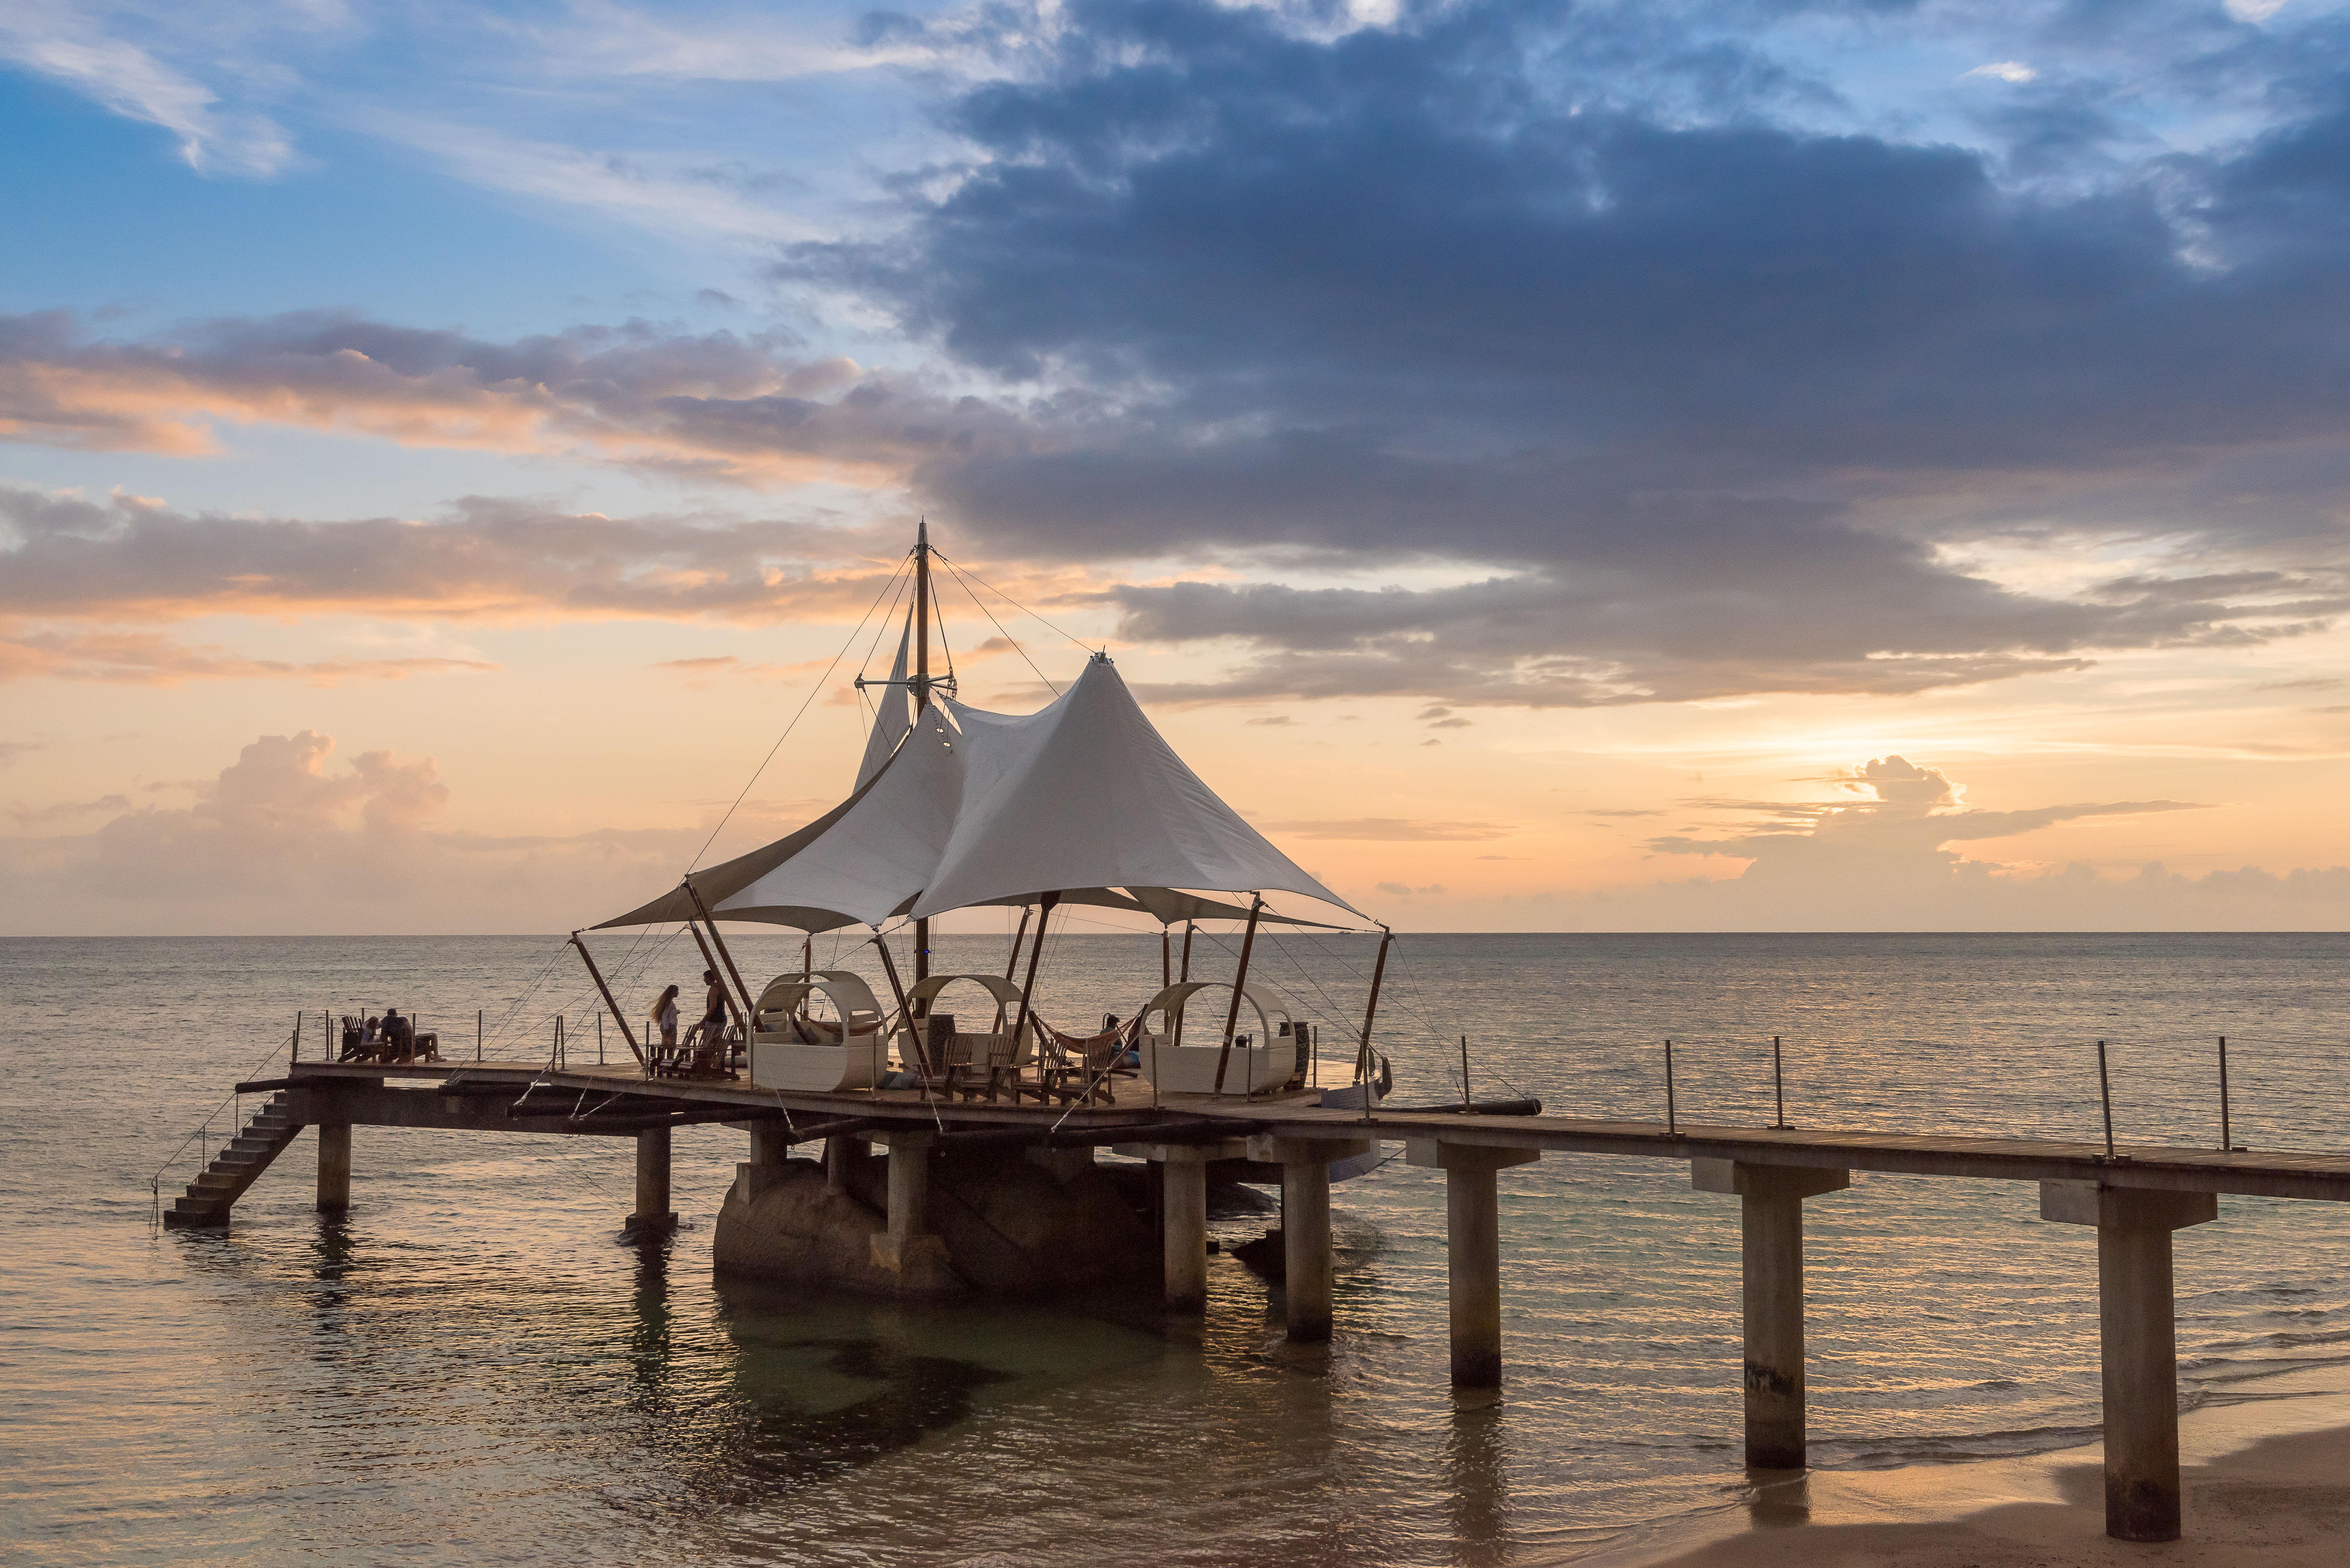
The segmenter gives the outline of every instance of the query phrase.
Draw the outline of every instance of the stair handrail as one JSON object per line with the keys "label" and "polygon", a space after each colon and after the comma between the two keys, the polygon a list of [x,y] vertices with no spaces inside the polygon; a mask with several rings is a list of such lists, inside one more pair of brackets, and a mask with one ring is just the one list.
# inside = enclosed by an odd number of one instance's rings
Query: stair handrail
{"label": "stair handrail", "polygon": [[[194,1142],[206,1134],[222,1109],[242,1099],[242,1090],[233,1090],[229,1096],[213,1106],[197,1128],[191,1132],[157,1169],[151,1179],[151,1189],[154,1196],[156,1210],[160,1215],[161,1186],[163,1176],[178,1162],[189,1143]],[[298,1038],[299,1025],[284,1042],[275,1047],[235,1081],[241,1084],[255,1078],[282,1053],[289,1051]]]}

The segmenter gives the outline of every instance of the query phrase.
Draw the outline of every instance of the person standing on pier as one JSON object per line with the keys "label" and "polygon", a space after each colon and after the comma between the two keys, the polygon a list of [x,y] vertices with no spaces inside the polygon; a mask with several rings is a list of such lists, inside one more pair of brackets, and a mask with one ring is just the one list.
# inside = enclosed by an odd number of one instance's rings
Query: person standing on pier
{"label": "person standing on pier", "polygon": [[648,1017],[660,1031],[661,1049],[666,1053],[673,1053],[677,1045],[680,1022],[680,1012],[677,1002],[681,989],[677,984],[671,984],[664,990]]}

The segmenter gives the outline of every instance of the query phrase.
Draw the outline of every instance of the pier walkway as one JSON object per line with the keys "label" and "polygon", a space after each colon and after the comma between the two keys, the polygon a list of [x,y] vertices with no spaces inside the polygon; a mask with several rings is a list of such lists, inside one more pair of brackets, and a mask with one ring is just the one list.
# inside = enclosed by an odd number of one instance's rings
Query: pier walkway
{"label": "pier walkway", "polygon": [[2220,1194],[2321,1201],[2350,1201],[2350,1157],[2015,1138],[1485,1115],[1429,1110],[1361,1112],[1319,1107],[1311,1094],[1257,1097],[1156,1094],[1147,1083],[1121,1080],[1118,1105],[1061,1107],[946,1099],[914,1090],[819,1094],[777,1092],[738,1081],[648,1079],[634,1063],[576,1066],[463,1061],[404,1064],[295,1063],[285,1076],[239,1086],[276,1096],[166,1218],[178,1224],[225,1224],[233,1202],[305,1125],[319,1128],[318,1207],[335,1210],[349,1203],[352,1126],[635,1137],[638,1174],[634,1230],[669,1226],[669,1142],[674,1127],[716,1122],[751,1133],[745,1181],[802,1143],[824,1139],[829,1162],[879,1142],[889,1149],[888,1233],[874,1241],[893,1255],[924,1237],[930,1156],[960,1148],[1115,1149],[1159,1166],[1166,1297],[1174,1311],[1197,1310],[1205,1299],[1206,1186],[1210,1174],[1282,1184],[1287,1334],[1310,1343],[1331,1335],[1329,1166],[1386,1144],[1404,1144],[1409,1162],[1446,1172],[1451,1379],[1461,1388],[1496,1387],[1502,1377],[1497,1172],[1552,1154],[1597,1154],[1687,1162],[1696,1189],[1738,1198],[1742,1210],[1746,1461],[1756,1469],[1798,1469],[1805,1462],[1802,1204],[1848,1186],[1852,1171],[2035,1183],[2043,1219],[2090,1227],[2097,1235],[2108,1533],[2136,1542],[2176,1539],[2180,1530],[2171,1232],[2217,1219]]}

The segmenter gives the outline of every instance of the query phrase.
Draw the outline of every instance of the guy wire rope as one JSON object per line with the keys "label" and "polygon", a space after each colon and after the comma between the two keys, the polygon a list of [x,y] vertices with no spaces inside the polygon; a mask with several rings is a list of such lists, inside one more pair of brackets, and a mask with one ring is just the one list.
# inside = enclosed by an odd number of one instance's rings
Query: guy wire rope
{"label": "guy wire rope", "polygon": [[900,563],[834,657],[810,687],[809,693],[714,827],[686,868],[688,876],[696,867],[783,744],[823,690],[831,674],[846,656],[855,639],[910,566],[910,557]]}

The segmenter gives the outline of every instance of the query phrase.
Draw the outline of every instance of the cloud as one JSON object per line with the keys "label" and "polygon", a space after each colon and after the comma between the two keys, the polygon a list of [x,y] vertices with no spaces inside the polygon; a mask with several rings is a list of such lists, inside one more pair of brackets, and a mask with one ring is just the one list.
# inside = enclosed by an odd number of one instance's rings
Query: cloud
{"label": "cloud", "polygon": [[12,766],[22,757],[45,749],[42,742],[0,742],[0,770]]}
{"label": "cloud", "polygon": [[162,128],[176,137],[182,160],[199,171],[264,177],[282,171],[294,159],[293,150],[284,130],[265,114],[224,109],[214,92],[141,47],[106,34],[81,8],[45,0],[14,0],[0,16],[0,58],[72,88],[118,115]]}
{"label": "cloud", "polygon": [[[370,749],[340,764],[332,737],[307,730],[255,739],[213,778],[195,782],[188,807],[131,806],[124,796],[10,808],[20,832],[0,837],[0,877],[12,890],[4,924],[13,933],[337,930],[538,930],[638,900],[630,890],[665,887],[709,837],[710,824],[670,829],[607,829],[566,836],[491,836],[441,827],[452,794],[432,758],[407,759]],[[795,801],[743,807],[715,853],[733,853],[828,804]],[[106,818],[88,831],[53,831],[91,815]]]}
{"label": "cloud", "polygon": [[496,670],[499,665],[477,659],[429,657],[304,660],[260,659],[236,655],[215,645],[188,646],[154,633],[0,630],[0,682],[38,678],[132,685],[175,686],[190,680],[290,678],[316,686],[331,686],[356,680],[389,680],[424,675]]}
{"label": "cloud", "polygon": [[229,612],[267,614],[346,610],[443,618],[718,618],[750,621],[863,612],[900,562],[899,538],[808,524],[687,514],[613,517],[481,498],[461,499],[430,523],[383,517],[335,521],[182,513],[153,501],[118,493],[101,500],[0,486],[0,617],[157,618]]}
{"label": "cloud", "polygon": [[1890,898],[1911,899],[2002,869],[1992,863],[1967,860],[1949,846],[2009,838],[2065,822],[2204,808],[2190,803],[2166,800],[2073,804],[2011,810],[1951,809],[1963,791],[1941,772],[1891,754],[1856,768],[1849,784],[1875,797],[1858,805],[1791,803],[1767,806],[1780,820],[1757,830],[1709,838],[1670,834],[1648,840],[1648,847],[1657,854],[1723,857],[1748,861],[1737,882],[1757,897],[1776,894],[1814,906],[1841,897],[1879,902]]}
{"label": "cloud", "polygon": [[374,437],[408,445],[563,455],[714,483],[758,486],[818,481],[864,486],[895,484],[918,462],[998,435],[1009,452],[1025,445],[1013,411],[974,397],[944,395],[847,358],[795,353],[796,339],[785,333],[684,335],[638,323],[496,342],[456,332],[397,327],[323,311],[199,323],[164,338],[120,343],[86,338],[65,312],[0,317],[0,438],[97,451],[139,450],[188,457],[216,451],[218,422],[274,424]]}
{"label": "cloud", "polygon": [[1295,722],[1288,714],[1253,717],[1244,722],[1248,726],[1276,727],[1293,726]]}
{"label": "cloud", "polygon": [[2038,74],[2031,66],[2012,60],[1990,63],[1976,67],[1962,75],[1967,78],[1990,78],[2012,84],[2028,83],[2036,79]]}
{"label": "cloud", "polygon": [[444,807],[449,794],[432,759],[404,763],[384,750],[363,753],[344,772],[329,772],[332,739],[308,730],[257,739],[201,791],[197,803],[185,809],[149,807],[121,813],[97,829],[77,870],[98,890],[146,897],[211,898],[283,888],[312,876],[353,878],[353,888],[409,884],[418,872],[413,857],[424,826]]}
{"label": "cloud", "polygon": [[1393,818],[1360,818],[1341,820],[1303,820],[1263,824],[1265,831],[1301,838],[1385,842],[1441,842],[1485,840],[1508,836],[1519,830],[1510,825],[1487,822]]}
{"label": "cloud", "polygon": [[1376,891],[1397,897],[1437,895],[1443,894],[1447,890],[1442,884],[1433,884],[1419,887],[1415,887],[1398,882],[1381,882],[1377,885]]}
{"label": "cloud", "polygon": [[[2350,604],[2337,511],[2349,498],[2350,416],[2334,396],[2350,351],[2303,327],[2350,302],[2334,235],[2350,234],[2350,67],[2322,27],[2297,36],[2306,67],[2225,23],[2154,23],[2097,46],[2045,24],[2083,68],[2032,81],[2031,119],[1978,126],[1995,146],[1895,134],[1770,52],[1770,22],[1744,14],[1708,36],[1682,12],[1465,5],[1399,10],[1392,25],[1315,24],[1288,8],[1082,0],[1026,42],[1023,70],[967,90],[944,110],[972,157],[908,188],[899,234],[792,247],[781,278],[859,296],[976,373],[1092,394],[1091,420],[1038,426],[1024,451],[991,444],[923,459],[916,483],[998,551],[1107,561],[1192,551],[1243,578],[1298,563],[1361,574],[1385,564],[1484,566],[1491,576],[1456,587],[1388,590],[1163,581],[1117,595],[1130,639],[1228,639],[1235,669],[1191,691],[1202,701],[1403,693],[1460,703],[1602,704],[1774,691],[1900,693],[2076,670],[2106,650],[2301,636]],[[2087,55],[2099,48],[2261,133],[2181,148],[2094,99]],[[1970,566],[1991,545],[2059,551],[2094,544],[2179,562],[2178,581],[2138,574],[2061,595]],[[1914,43],[1956,23],[1908,13],[1888,26]]]}
{"label": "cloud", "polygon": [[112,794],[90,801],[53,803],[35,808],[15,802],[6,808],[7,814],[21,830],[57,822],[67,821],[92,815],[127,810],[132,805],[128,795]]}

